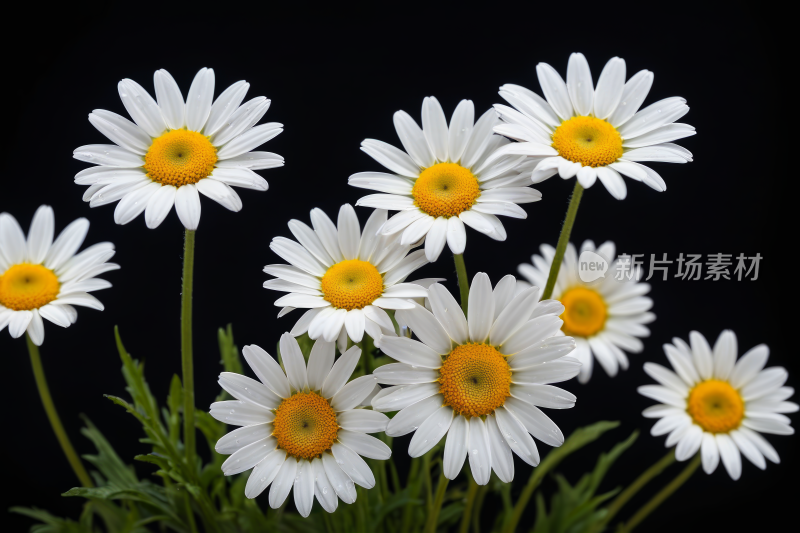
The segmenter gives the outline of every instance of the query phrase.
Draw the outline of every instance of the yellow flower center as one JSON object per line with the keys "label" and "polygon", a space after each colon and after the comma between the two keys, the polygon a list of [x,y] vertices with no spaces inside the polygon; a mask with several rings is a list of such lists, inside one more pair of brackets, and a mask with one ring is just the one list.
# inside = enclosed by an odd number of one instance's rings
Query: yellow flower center
{"label": "yellow flower center", "polygon": [[60,289],[60,283],[53,271],[43,266],[26,263],[12,265],[0,278],[0,303],[7,308],[18,311],[37,309],[56,299]]}
{"label": "yellow flower center", "polygon": [[576,287],[566,291],[559,299],[566,309],[561,316],[563,322],[562,330],[567,336],[590,337],[603,329],[607,318],[607,305],[598,292],[592,289],[581,287]]}
{"label": "yellow flower center", "polygon": [[144,168],[149,178],[158,183],[177,186],[196,183],[211,174],[217,161],[216,149],[206,137],[200,133],[186,130],[172,130],[154,139],[145,157]]}
{"label": "yellow flower center", "polygon": [[716,433],[726,433],[738,427],[744,418],[744,402],[739,393],[728,382],[711,379],[697,384],[689,393],[687,405],[687,412],[697,424],[707,432]]}
{"label": "yellow flower center", "polygon": [[412,189],[412,195],[416,206],[432,217],[450,217],[457,216],[464,211],[470,209],[480,195],[480,190],[477,178],[467,169],[455,163],[439,163],[424,170],[417,179]]}
{"label": "yellow flower center", "polygon": [[279,447],[296,458],[311,459],[319,456],[325,451],[330,449],[336,438],[339,426],[334,411],[329,402],[315,392],[296,393],[281,402],[277,409],[273,423],[273,435],[276,439]]}
{"label": "yellow flower center", "polygon": [[510,396],[511,371],[505,357],[495,348],[487,344],[469,343],[457,347],[448,355],[439,371],[440,392],[444,398],[444,404],[449,406],[457,413],[468,417],[488,415],[504,404],[505,399]]}
{"label": "yellow flower center", "polygon": [[578,116],[565,121],[557,128],[552,137],[553,142],[552,146],[556,149],[561,157],[571,161],[580,163],[584,166],[596,167],[609,165],[623,155],[622,139],[618,131],[608,122],[594,117],[584,116]]}
{"label": "yellow flower center", "polygon": [[353,259],[342,261],[330,267],[321,279],[321,289],[325,300],[331,303],[333,307],[346,310],[361,309],[370,304],[383,293],[383,279],[377,268],[367,261]]}

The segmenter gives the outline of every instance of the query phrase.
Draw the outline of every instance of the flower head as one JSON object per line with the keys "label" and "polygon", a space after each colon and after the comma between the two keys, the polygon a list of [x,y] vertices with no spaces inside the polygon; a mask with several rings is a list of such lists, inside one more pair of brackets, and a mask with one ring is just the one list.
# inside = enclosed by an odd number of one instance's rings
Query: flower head
{"label": "flower head", "polygon": [[298,242],[278,236],[271,241],[270,248],[290,264],[267,265],[263,271],[277,278],[264,283],[265,288],[290,293],[276,300],[275,305],[283,307],[279,317],[296,308],[308,309],[290,332],[296,336],[307,332],[312,339],[339,340],[340,352],[345,350],[348,337],[354,342],[360,342],[365,332],[378,342],[382,335],[394,335],[394,325],[385,310],[408,309],[415,305],[407,299],[427,296],[426,287],[412,283],[403,283],[409,275],[428,262],[422,250],[409,253],[410,245],[401,244],[395,236],[386,236],[377,234],[386,221],[386,210],[375,210],[361,231],[355,211],[348,203],[340,208],[337,227],[321,209],[311,210],[311,220],[313,228],[298,220],[289,221],[289,227]]}
{"label": "flower head", "polygon": [[404,337],[384,337],[380,349],[400,363],[378,367],[374,374],[381,383],[393,385],[380,391],[371,402],[377,411],[399,411],[387,425],[386,435],[397,436],[415,432],[409,446],[409,454],[415,458],[428,451],[447,435],[443,461],[445,477],[455,479],[468,455],[472,475],[478,484],[487,484],[492,469],[503,482],[511,482],[514,474],[512,451],[529,464],[537,466],[541,457],[532,436],[551,446],[560,446],[565,440],[559,428],[539,407],[562,409],[574,407],[575,395],[548,384],[565,381],[577,375],[581,363],[568,355],[575,347],[574,340],[560,333],[563,305],[553,300],[539,301],[539,289],[535,286],[515,295],[516,278],[507,275],[493,289],[487,275],[479,272],[473,280],[469,295],[468,317],[452,296],[440,283],[431,285],[428,296],[433,313],[421,306],[397,312],[398,321],[408,325],[420,341]]}
{"label": "flower head", "polygon": [[690,345],[676,337],[672,343],[663,345],[666,355],[675,372],[655,363],[645,363],[644,370],[661,385],[639,386],[638,393],[662,403],[645,409],[644,417],[661,419],[652,427],[651,434],[657,436],[668,434],[666,447],[676,445],[675,454],[678,461],[684,461],[700,451],[704,470],[710,474],[715,470],[721,460],[732,479],[738,479],[741,474],[741,454],[762,470],[766,468],[765,457],[775,463],[780,462],[777,452],[760,433],[790,435],[794,433],[790,419],[783,414],[798,411],[798,404],[786,401],[794,393],[792,388],[783,386],[788,376],[787,371],[779,366],[764,369],[769,353],[768,347],[762,344],[754,347],[737,360],[737,338],[733,331],[724,330],[712,349],[703,335],[694,331],[690,333]]}
{"label": "flower head", "polygon": [[123,104],[134,122],[107,110],[94,110],[89,116],[90,122],[115,144],[81,146],[74,151],[75,159],[99,165],[79,172],[74,179],[77,184],[89,186],[83,197],[93,207],[116,202],[115,222],[125,225],[144,211],[147,226],[152,229],[160,225],[174,205],[180,220],[187,229],[195,230],[199,223],[201,206],[198,194],[203,194],[232,211],[239,211],[243,205],[233,186],[265,191],[269,186],[254,170],[283,166],[283,158],[275,153],[250,151],[282,132],[282,124],[270,123],[255,126],[269,108],[270,101],[263,97],[256,97],[242,104],[250,83],[240,81],[230,86],[212,104],[215,82],[214,70],[203,68],[196,74],[185,102],[177,83],[165,69],[154,74],[156,100],[139,84],[129,79],[120,81],[118,87]]}
{"label": "flower head", "polygon": [[523,157],[517,155],[486,159],[500,146],[508,143],[507,139],[493,134],[492,128],[499,123],[496,113],[490,109],[473,124],[475,112],[472,100],[462,100],[454,111],[449,127],[439,101],[428,96],[422,103],[422,129],[407,112],[399,111],[394,114],[394,124],[406,152],[380,141],[369,139],[362,142],[362,150],[393,173],[363,172],[352,175],[349,180],[350,185],[382,192],[361,198],[356,205],[401,211],[389,220],[382,230],[383,235],[399,234],[402,230],[401,244],[408,245],[425,238],[425,253],[431,263],[436,260],[447,243],[454,254],[463,254],[466,244],[466,225],[497,240],[504,241],[507,234],[496,214],[525,219],[527,214],[518,204],[541,200],[540,192],[525,186],[530,184],[527,174],[521,175],[516,168]]}
{"label": "flower head", "polygon": [[[640,337],[648,337],[650,332],[646,325],[655,319],[655,315],[649,311],[653,303],[649,297],[643,296],[650,291],[650,284],[639,281],[634,272],[629,279],[617,280],[614,274],[618,260],[613,242],[607,241],[597,248],[592,240],[586,240],[581,246],[580,252],[595,251],[609,262],[608,275],[590,283],[582,281],[578,274],[578,255],[573,244],[569,242],[553,292],[553,297],[564,305],[565,311],[561,317],[564,321],[563,330],[565,334],[574,337],[576,344],[576,357],[582,364],[578,378],[581,383],[587,383],[591,377],[595,358],[610,377],[614,377],[621,367],[624,371],[630,366],[625,352],[640,353],[644,347]],[[540,246],[541,255],[535,253],[532,257],[532,264],[521,264],[518,268],[519,273],[533,285],[542,286],[546,283],[556,250],[547,244]],[[519,282],[520,289],[528,287],[528,283]]]}
{"label": "flower head", "polygon": [[692,160],[692,153],[671,141],[695,135],[693,126],[674,122],[690,111],[684,98],[676,97],[663,99],[639,111],[653,83],[653,73],[644,69],[625,82],[626,67],[624,59],[614,57],[605,65],[595,88],[587,60],[581,53],[573,53],[569,59],[566,83],[553,67],[545,63],[537,64],[537,73],[545,98],[521,86],[510,84],[502,86],[499,93],[513,108],[503,105],[494,105],[504,123],[495,127],[493,131],[520,142],[502,147],[490,158],[521,154],[530,158],[525,167],[532,170],[532,182],[538,183],[556,174],[565,179],[576,177],[583,187],[590,188],[598,178],[616,199],[625,199],[627,189],[621,174],[642,182],[659,191],[666,191],[666,184],[656,171],[639,163],[645,161],[684,163]]}
{"label": "flower head", "polygon": [[43,318],[62,327],[68,327],[77,320],[77,311],[74,306],[84,306],[103,311],[103,304],[87,293],[110,287],[110,282],[94,277],[108,271],[118,269],[119,265],[107,262],[115,253],[113,244],[109,242],[98,243],[76,254],[84,240],[90,224],[85,218],[79,218],[66,227],[54,242],[54,214],[51,206],[43,205],[37,209],[26,238],[16,219],[8,213],[0,213],[0,332],[7,326],[12,337],[17,338],[27,331],[34,344],[41,345],[44,339]]}
{"label": "flower head", "polygon": [[222,437],[214,447],[218,453],[231,455],[221,466],[226,477],[252,469],[245,488],[247,498],[255,498],[271,485],[268,502],[273,509],[282,505],[293,486],[296,507],[302,516],[309,516],[315,495],[326,512],[334,512],[340,497],[346,504],[356,501],[355,484],[371,489],[376,481],[363,457],[384,460],[390,458],[391,450],[383,442],[366,434],[383,431],[389,419],[384,414],[360,407],[376,389],[376,378],[370,374],[348,381],[359,360],[362,351],[354,345],[334,363],[334,343],[320,340],[312,347],[307,366],[297,341],[288,333],[281,336],[280,347],[285,371],[267,352],[254,344],[243,348],[244,357],[260,381],[238,374],[225,372],[220,375],[219,385],[237,399],[212,403],[209,413],[219,421],[241,427]]}

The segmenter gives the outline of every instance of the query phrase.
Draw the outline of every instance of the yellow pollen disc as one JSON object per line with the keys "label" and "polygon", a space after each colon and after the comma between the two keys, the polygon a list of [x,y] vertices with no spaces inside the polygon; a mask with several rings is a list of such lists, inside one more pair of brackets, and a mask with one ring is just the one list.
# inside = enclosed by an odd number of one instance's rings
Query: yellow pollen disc
{"label": "yellow pollen disc", "polygon": [[18,311],[37,309],[56,299],[60,289],[60,283],[53,271],[43,266],[26,263],[12,265],[0,278],[0,303],[7,308]]}
{"label": "yellow pollen disc", "polygon": [[171,130],[155,139],[146,154],[144,168],[149,178],[156,182],[169,185],[179,186],[196,183],[211,174],[217,161],[217,150],[205,136],[198,132],[183,130]]}
{"label": "yellow pollen disc", "polygon": [[469,343],[457,347],[448,355],[440,369],[440,392],[444,397],[444,404],[450,406],[456,413],[469,417],[488,415],[504,404],[505,399],[510,396],[511,371],[505,357],[493,347],[485,344]]}
{"label": "yellow pollen disc", "polygon": [[623,155],[622,139],[618,131],[608,122],[594,117],[578,116],[565,121],[557,128],[552,137],[553,142],[552,146],[558,151],[559,155],[567,160],[580,163],[584,166],[596,167],[609,165]]}
{"label": "yellow pollen disc", "polygon": [[455,163],[439,163],[424,170],[417,179],[412,189],[413,203],[424,212],[433,217],[450,217],[457,216],[464,211],[470,209],[480,195],[480,190],[477,178],[467,169]]}
{"label": "yellow pollen disc", "polygon": [[310,459],[320,456],[325,450],[329,450],[337,437],[338,425],[334,410],[328,402],[318,394],[313,392],[298,393],[282,401],[277,409],[273,423],[273,435],[276,439],[279,447],[296,458]]}
{"label": "yellow pollen disc", "polygon": [[726,433],[739,427],[744,417],[744,402],[740,395],[728,382],[711,379],[697,384],[689,393],[687,405],[687,412],[697,424],[707,432],[716,433]]}
{"label": "yellow pollen disc", "polygon": [[566,291],[559,299],[566,309],[560,318],[564,321],[562,331],[569,336],[588,337],[597,333],[603,329],[607,318],[607,305],[599,293],[595,290],[583,287],[576,287]]}
{"label": "yellow pollen disc", "polygon": [[331,303],[333,307],[346,310],[361,309],[370,304],[383,293],[383,279],[377,268],[367,261],[353,259],[342,261],[330,267],[321,279],[321,289],[325,300]]}

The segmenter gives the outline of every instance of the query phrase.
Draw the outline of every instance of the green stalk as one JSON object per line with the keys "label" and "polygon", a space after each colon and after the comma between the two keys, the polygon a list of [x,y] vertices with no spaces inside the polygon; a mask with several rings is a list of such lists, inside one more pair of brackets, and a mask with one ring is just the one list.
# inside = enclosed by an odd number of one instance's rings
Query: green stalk
{"label": "green stalk", "polygon": [[635,513],[631,519],[625,525],[620,528],[620,533],[630,533],[637,526],[654,510],[678,489],[684,483],[689,479],[701,463],[701,454],[698,452],[692,460],[680,474],[667,485],[649,501]]}
{"label": "green stalk", "polygon": [[469,476],[469,483],[467,495],[467,501],[463,513],[459,529],[459,533],[468,533],[470,524],[472,517],[472,511],[476,495],[479,487],[472,476]]}
{"label": "green stalk", "polygon": [[437,487],[437,491],[431,510],[430,510],[425,528],[425,533],[435,533],[438,522],[438,517],[443,503],[444,497],[449,480],[445,476],[442,468]]}
{"label": "green stalk", "polygon": [[194,472],[196,447],[195,439],[194,404],[193,346],[192,341],[192,301],[195,237],[195,230],[185,230],[184,262],[183,267],[181,317],[181,351],[183,380],[184,440],[186,461],[190,471]]}
{"label": "green stalk", "polygon": [[467,316],[469,292],[469,283],[465,264],[463,254],[454,254],[454,259],[456,267],[459,288],[460,292],[461,306],[466,317]]}
{"label": "green stalk", "polygon": [[70,465],[83,487],[89,488],[94,486],[92,481],[71,443],[61,422],[51,396],[44,372],[38,347],[33,342],[26,332],[26,338],[28,350],[36,383],[41,400],[52,428]]}
{"label": "green stalk", "polygon": [[571,197],[566,216],[558,241],[554,258],[550,270],[544,292],[542,296],[542,300],[549,299],[552,294],[569,240],[572,229],[583,192],[583,188],[576,179],[575,186]]}
{"label": "green stalk", "polygon": [[607,513],[602,520],[595,524],[591,530],[591,533],[595,533],[603,530],[604,528],[631,498],[652,479],[658,475],[675,461],[674,449],[671,449],[668,453],[644,472],[630,485],[614,499],[607,509]]}

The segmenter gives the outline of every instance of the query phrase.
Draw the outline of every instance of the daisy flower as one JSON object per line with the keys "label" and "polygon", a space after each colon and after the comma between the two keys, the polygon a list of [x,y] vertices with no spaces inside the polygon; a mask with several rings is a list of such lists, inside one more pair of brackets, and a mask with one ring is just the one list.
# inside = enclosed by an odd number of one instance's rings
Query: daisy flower
{"label": "daisy flower", "polygon": [[85,218],[79,218],[67,226],[54,241],[54,213],[50,206],[42,205],[36,211],[29,230],[27,239],[16,219],[8,213],[0,213],[0,332],[7,326],[12,338],[17,338],[27,331],[33,343],[39,347],[44,339],[43,318],[66,329],[77,320],[77,311],[74,306],[84,306],[103,311],[104,307],[90,292],[111,287],[110,282],[94,277],[108,271],[118,269],[119,265],[107,262],[115,253],[113,244],[109,242],[98,243],[76,254],[83,242],[90,224]]}
{"label": "daisy flower", "polygon": [[255,498],[271,485],[268,504],[274,509],[281,506],[294,485],[294,500],[299,513],[306,518],[309,514],[315,497],[328,513],[335,511],[340,497],[345,503],[353,503],[357,496],[354,483],[369,489],[375,485],[374,475],[362,457],[384,460],[390,457],[391,449],[381,441],[366,434],[384,431],[388,420],[387,415],[359,407],[377,385],[373,375],[362,376],[347,383],[360,358],[361,350],[354,345],[334,363],[334,343],[319,340],[312,347],[307,367],[297,341],[287,332],[280,339],[280,350],[286,371],[264,350],[255,345],[245,346],[242,353],[260,382],[239,374],[224,372],[220,374],[219,385],[237,399],[212,403],[209,413],[219,421],[241,427],[222,437],[214,447],[218,453],[231,455],[222,465],[223,473],[228,476],[252,469],[245,488],[246,498]]}
{"label": "daisy flower", "polygon": [[[620,367],[625,371],[630,364],[624,351],[639,353],[643,350],[643,344],[639,337],[648,337],[651,331],[644,325],[655,320],[655,315],[650,311],[653,301],[644,295],[650,291],[650,284],[638,281],[638,276],[631,275],[631,279],[616,280],[614,274],[617,263],[614,243],[608,240],[597,249],[593,241],[587,240],[581,246],[580,253],[587,251],[595,252],[605,258],[609,265],[608,274],[604,277],[589,283],[583,282],[578,275],[578,255],[572,242],[568,244],[553,292],[553,297],[564,305],[562,332],[575,338],[577,358],[582,364],[578,378],[581,383],[589,382],[593,368],[593,359],[597,360],[609,376],[615,377]],[[556,250],[552,246],[544,244],[540,246],[541,255],[535,254],[531,258],[533,264],[521,264],[517,269],[532,285],[545,286]],[[520,288],[528,288],[528,283],[519,281]]]}
{"label": "daisy flower", "polygon": [[556,174],[565,179],[576,177],[583,187],[590,188],[598,178],[615,199],[624,199],[628,193],[621,174],[637,181],[641,181],[658,191],[666,191],[666,184],[656,171],[639,163],[647,161],[681,163],[692,161],[692,154],[686,149],[670,142],[696,134],[693,126],[674,122],[690,111],[685,99],[677,97],[663,99],[639,111],[651,87],[654,74],[644,69],[626,81],[626,65],[623,59],[614,57],[605,65],[595,88],[587,60],[581,53],[573,53],[569,59],[566,83],[552,66],[542,62],[535,67],[545,99],[528,89],[514,84],[502,85],[499,93],[514,109],[504,105],[494,105],[504,123],[494,128],[495,132],[521,142],[502,147],[493,157],[524,154],[537,163],[531,175],[533,183],[538,183]]}
{"label": "daisy flower", "polygon": [[82,197],[93,207],[118,202],[114,216],[116,224],[127,224],[144,211],[148,228],[158,227],[173,207],[187,230],[198,228],[201,209],[199,194],[203,194],[230,210],[239,211],[242,207],[241,199],[231,186],[266,191],[269,185],[254,170],[284,166],[283,158],[275,153],[250,151],[281,133],[282,125],[276,122],[254,126],[268,110],[271,100],[258,96],[240,105],[250,85],[242,80],[227,88],[212,105],[215,82],[214,70],[203,67],[195,76],[185,102],[177,83],[166,70],[156,71],[154,77],[156,100],[140,85],[131,79],[121,80],[117,86],[123,103],[134,122],[110,111],[94,109],[88,120],[115,144],[85,145],[74,150],[74,157],[81,161],[99,165],[79,172],[74,179],[78,185],[90,185]]}
{"label": "daisy flower", "polygon": [[637,388],[640,394],[663,403],[645,409],[643,415],[648,418],[660,418],[650,432],[655,436],[669,434],[666,441],[667,448],[676,445],[675,454],[677,460],[685,461],[700,451],[704,471],[709,474],[715,470],[721,460],[732,479],[737,480],[741,474],[741,454],[762,470],[766,468],[765,458],[779,464],[778,453],[760,433],[790,435],[794,433],[790,419],[782,413],[797,412],[798,405],[787,400],[794,392],[792,388],[783,386],[789,374],[783,367],[764,368],[769,355],[769,348],[763,344],[754,347],[737,360],[737,338],[733,331],[726,330],[721,333],[712,350],[703,335],[694,331],[689,334],[690,345],[678,338],[664,345],[666,355],[675,372],[655,363],[645,363],[644,370],[661,385],[647,385]]}
{"label": "daisy flower", "polygon": [[528,215],[518,204],[541,200],[541,192],[528,187],[531,180],[514,169],[523,159],[518,155],[499,157],[488,162],[487,157],[508,140],[493,134],[493,127],[499,123],[496,113],[490,109],[473,124],[475,112],[472,100],[462,100],[455,110],[448,126],[443,110],[436,97],[427,97],[422,102],[422,129],[406,111],[397,111],[394,116],[395,128],[406,152],[378,140],[369,139],[363,140],[361,149],[393,173],[364,172],[351,175],[349,185],[382,192],[361,198],[356,205],[401,211],[389,220],[382,230],[383,235],[396,234],[402,230],[401,244],[411,244],[425,237],[425,253],[431,263],[437,259],[446,243],[454,254],[463,254],[466,242],[465,224],[496,240],[506,240],[506,232],[496,214],[525,219]]}
{"label": "daisy flower", "polygon": [[421,306],[397,312],[398,321],[409,325],[419,341],[404,337],[383,337],[381,351],[400,362],[379,367],[374,373],[380,383],[392,385],[378,393],[372,401],[373,409],[384,412],[399,411],[388,424],[385,434],[398,437],[415,431],[409,446],[409,456],[419,457],[431,449],[447,434],[443,462],[444,475],[451,480],[457,476],[467,456],[475,483],[486,485],[492,469],[503,482],[511,482],[514,474],[512,451],[530,465],[539,465],[540,456],[532,436],[551,446],[560,446],[565,441],[562,432],[538,407],[562,409],[573,407],[576,399],[573,394],[548,384],[565,381],[577,375],[581,363],[566,355],[576,348],[573,339],[560,334],[562,305],[554,300],[539,301],[539,288],[532,287],[514,296],[515,277],[506,275],[493,290],[487,274],[477,273],[470,288],[467,318],[450,293],[440,284],[433,284],[428,291],[433,313]]}
{"label": "daisy flower", "polygon": [[358,219],[351,205],[345,204],[339,209],[338,228],[322,210],[316,208],[311,211],[312,228],[298,220],[291,220],[288,225],[297,241],[281,237],[273,238],[269,248],[290,264],[267,265],[263,271],[277,278],[264,282],[265,288],[289,293],[275,301],[275,305],[282,307],[279,317],[297,308],[308,309],[291,330],[291,335],[298,336],[307,332],[312,339],[338,340],[340,351],[345,351],[348,336],[353,342],[360,342],[365,332],[378,342],[382,335],[395,335],[395,330],[391,319],[385,310],[408,309],[415,305],[407,299],[427,296],[426,288],[415,283],[403,283],[408,275],[429,262],[421,249],[408,254],[411,246],[401,244],[395,236],[384,236],[377,233],[387,220],[387,211],[380,209],[374,211],[361,232]]}

